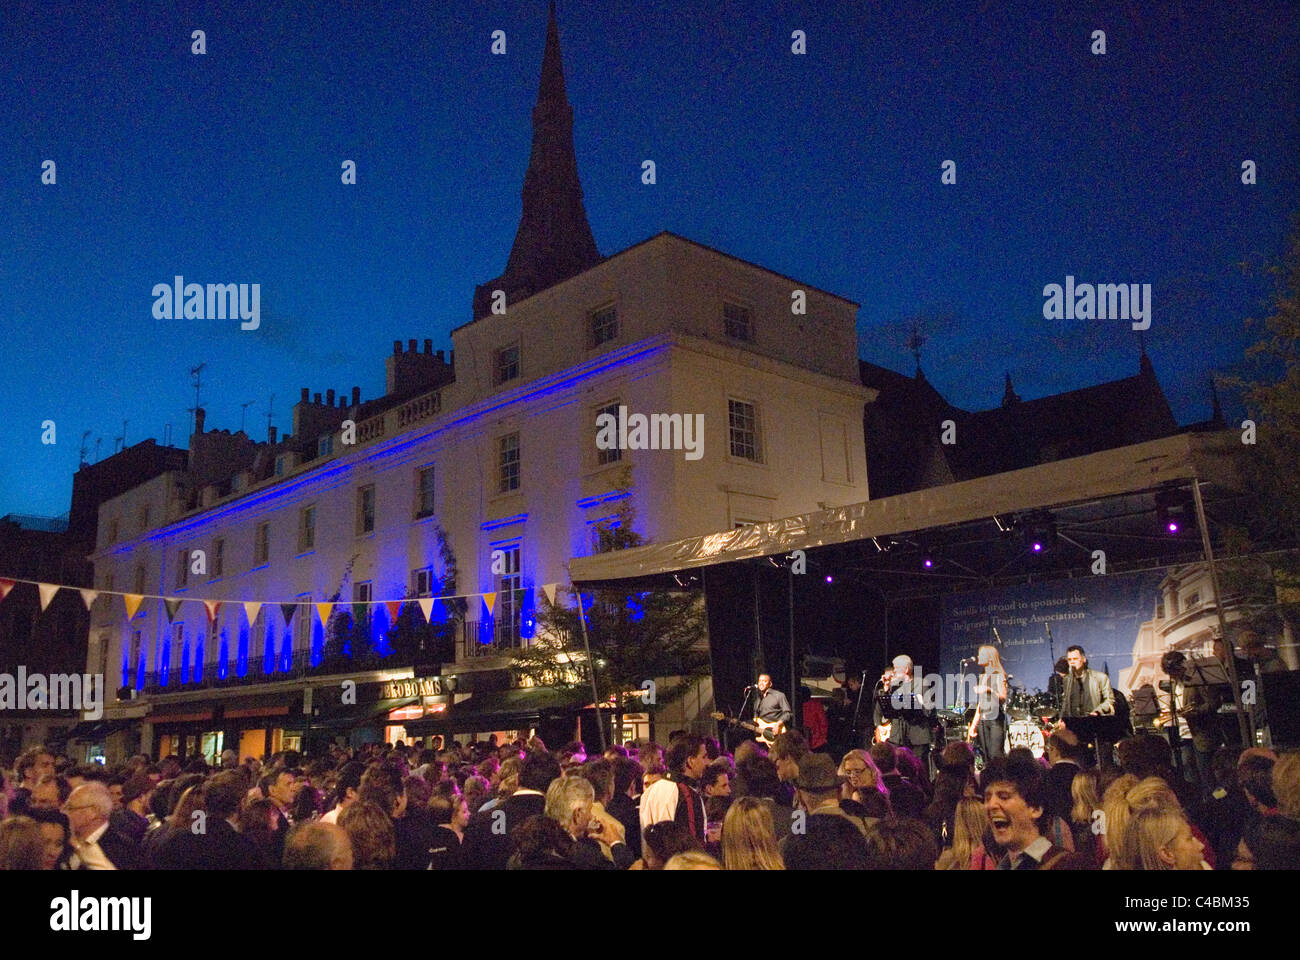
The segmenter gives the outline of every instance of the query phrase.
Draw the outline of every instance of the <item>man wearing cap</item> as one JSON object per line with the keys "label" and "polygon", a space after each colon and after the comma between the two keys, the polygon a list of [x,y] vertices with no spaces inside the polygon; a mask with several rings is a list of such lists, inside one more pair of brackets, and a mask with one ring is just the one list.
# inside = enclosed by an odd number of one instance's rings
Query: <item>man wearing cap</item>
{"label": "man wearing cap", "polygon": [[136,774],[122,786],[122,805],[112,811],[109,818],[110,829],[138,845],[142,840],[149,824],[147,817],[150,799],[154,790],[154,784],[146,774]]}
{"label": "man wearing cap", "polygon": [[888,739],[895,747],[906,746],[913,750],[928,772],[932,741],[931,714],[924,706],[920,681],[913,677],[913,662],[908,655],[900,655],[893,658],[891,670],[886,671],[877,687],[877,724],[887,721],[891,724]]}
{"label": "man wearing cap", "polygon": [[823,754],[807,753],[801,761],[795,782],[798,811],[790,835],[780,840],[780,850],[789,868],[803,867],[821,869],[844,866],[841,860],[847,857],[847,863],[865,862],[865,838],[871,821],[848,814],[839,806],[841,781],[834,760]]}

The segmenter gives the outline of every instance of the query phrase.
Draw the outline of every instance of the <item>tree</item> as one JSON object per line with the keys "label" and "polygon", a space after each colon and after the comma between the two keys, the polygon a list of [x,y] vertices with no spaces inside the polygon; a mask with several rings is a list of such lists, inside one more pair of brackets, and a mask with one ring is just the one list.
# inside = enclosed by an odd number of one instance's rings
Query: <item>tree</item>
{"label": "tree", "polygon": [[418,606],[414,590],[407,590],[404,596],[407,601],[386,636],[387,646],[405,662],[420,663],[442,663],[454,661],[456,644],[468,607],[465,597],[456,597],[458,574],[457,558],[443,529],[435,523],[434,529],[443,570],[435,596],[451,599],[439,599],[432,608],[428,623]]}
{"label": "tree", "polygon": [[[616,718],[627,712],[641,712],[676,700],[708,673],[707,628],[703,605],[698,595],[672,591],[635,592],[606,589],[582,594],[587,616],[587,631],[601,699],[613,698]],[[551,602],[543,596],[537,617],[537,633],[531,644],[513,655],[513,670],[537,684],[589,692],[590,677],[577,606],[577,590],[568,586],[569,603]],[[634,529],[635,512],[632,505],[630,475],[626,468],[615,488],[624,494],[617,513],[595,525],[597,538],[596,553],[641,546],[644,540]],[[668,677],[678,678],[666,686],[646,686],[647,681],[656,684]]]}
{"label": "tree", "polygon": [[1250,423],[1241,425],[1244,454],[1236,459],[1249,495],[1243,517],[1225,527],[1224,590],[1244,597],[1245,628],[1265,636],[1276,636],[1288,621],[1293,627],[1300,622],[1300,553],[1295,549],[1300,541],[1300,215],[1295,216],[1284,258],[1267,269],[1276,282],[1269,317],[1246,320],[1247,327],[1262,328],[1259,338],[1246,352],[1247,364],[1242,376],[1221,378],[1220,384],[1239,393]]}

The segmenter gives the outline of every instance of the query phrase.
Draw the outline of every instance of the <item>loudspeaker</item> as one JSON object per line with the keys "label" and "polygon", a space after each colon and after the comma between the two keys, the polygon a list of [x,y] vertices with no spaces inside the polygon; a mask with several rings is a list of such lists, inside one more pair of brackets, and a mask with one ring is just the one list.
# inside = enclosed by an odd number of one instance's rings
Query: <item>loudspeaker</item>
{"label": "loudspeaker", "polygon": [[1264,700],[1274,746],[1300,746],[1300,671],[1262,673]]}

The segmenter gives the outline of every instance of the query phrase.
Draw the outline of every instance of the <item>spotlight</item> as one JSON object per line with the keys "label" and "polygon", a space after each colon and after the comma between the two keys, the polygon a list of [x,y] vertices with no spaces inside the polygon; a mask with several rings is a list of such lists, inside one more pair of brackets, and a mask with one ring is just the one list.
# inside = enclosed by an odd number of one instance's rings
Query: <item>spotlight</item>
{"label": "spotlight", "polygon": [[1026,519],[1024,525],[1024,540],[1026,548],[1032,555],[1041,555],[1049,551],[1055,544],[1057,536],[1055,523],[1051,515],[1045,513]]}
{"label": "spotlight", "polygon": [[921,564],[924,569],[929,570],[934,569],[935,561],[933,555],[927,552],[928,553],[923,554]]}
{"label": "spotlight", "polygon": [[1169,488],[1158,491],[1155,498],[1159,527],[1163,535],[1176,537],[1193,527],[1193,512],[1190,498],[1186,492],[1175,488]]}
{"label": "spotlight", "polygon": [[825,577],[825,582],[829,584],[833,583],[833,578],[830,574]]}

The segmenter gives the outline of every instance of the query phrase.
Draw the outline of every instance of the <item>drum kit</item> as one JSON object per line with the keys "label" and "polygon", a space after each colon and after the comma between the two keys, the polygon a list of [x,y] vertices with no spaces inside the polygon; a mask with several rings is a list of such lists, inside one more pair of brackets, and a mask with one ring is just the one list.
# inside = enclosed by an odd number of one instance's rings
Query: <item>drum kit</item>
{"label": "drum kit", "polygon": [[[1008,729],[1008,748],[1027,747],[1036,758],[1043,758],[1047,739],[1058,711],[1052,697],[1041,691],[1029,693],[1021,689],[1012,692],[1007,701]],[[947,739],[958,740],[965,739],[965,733],[974,718],[975,709],[956,707],[942,713],[941,717],[947,730]]]}

